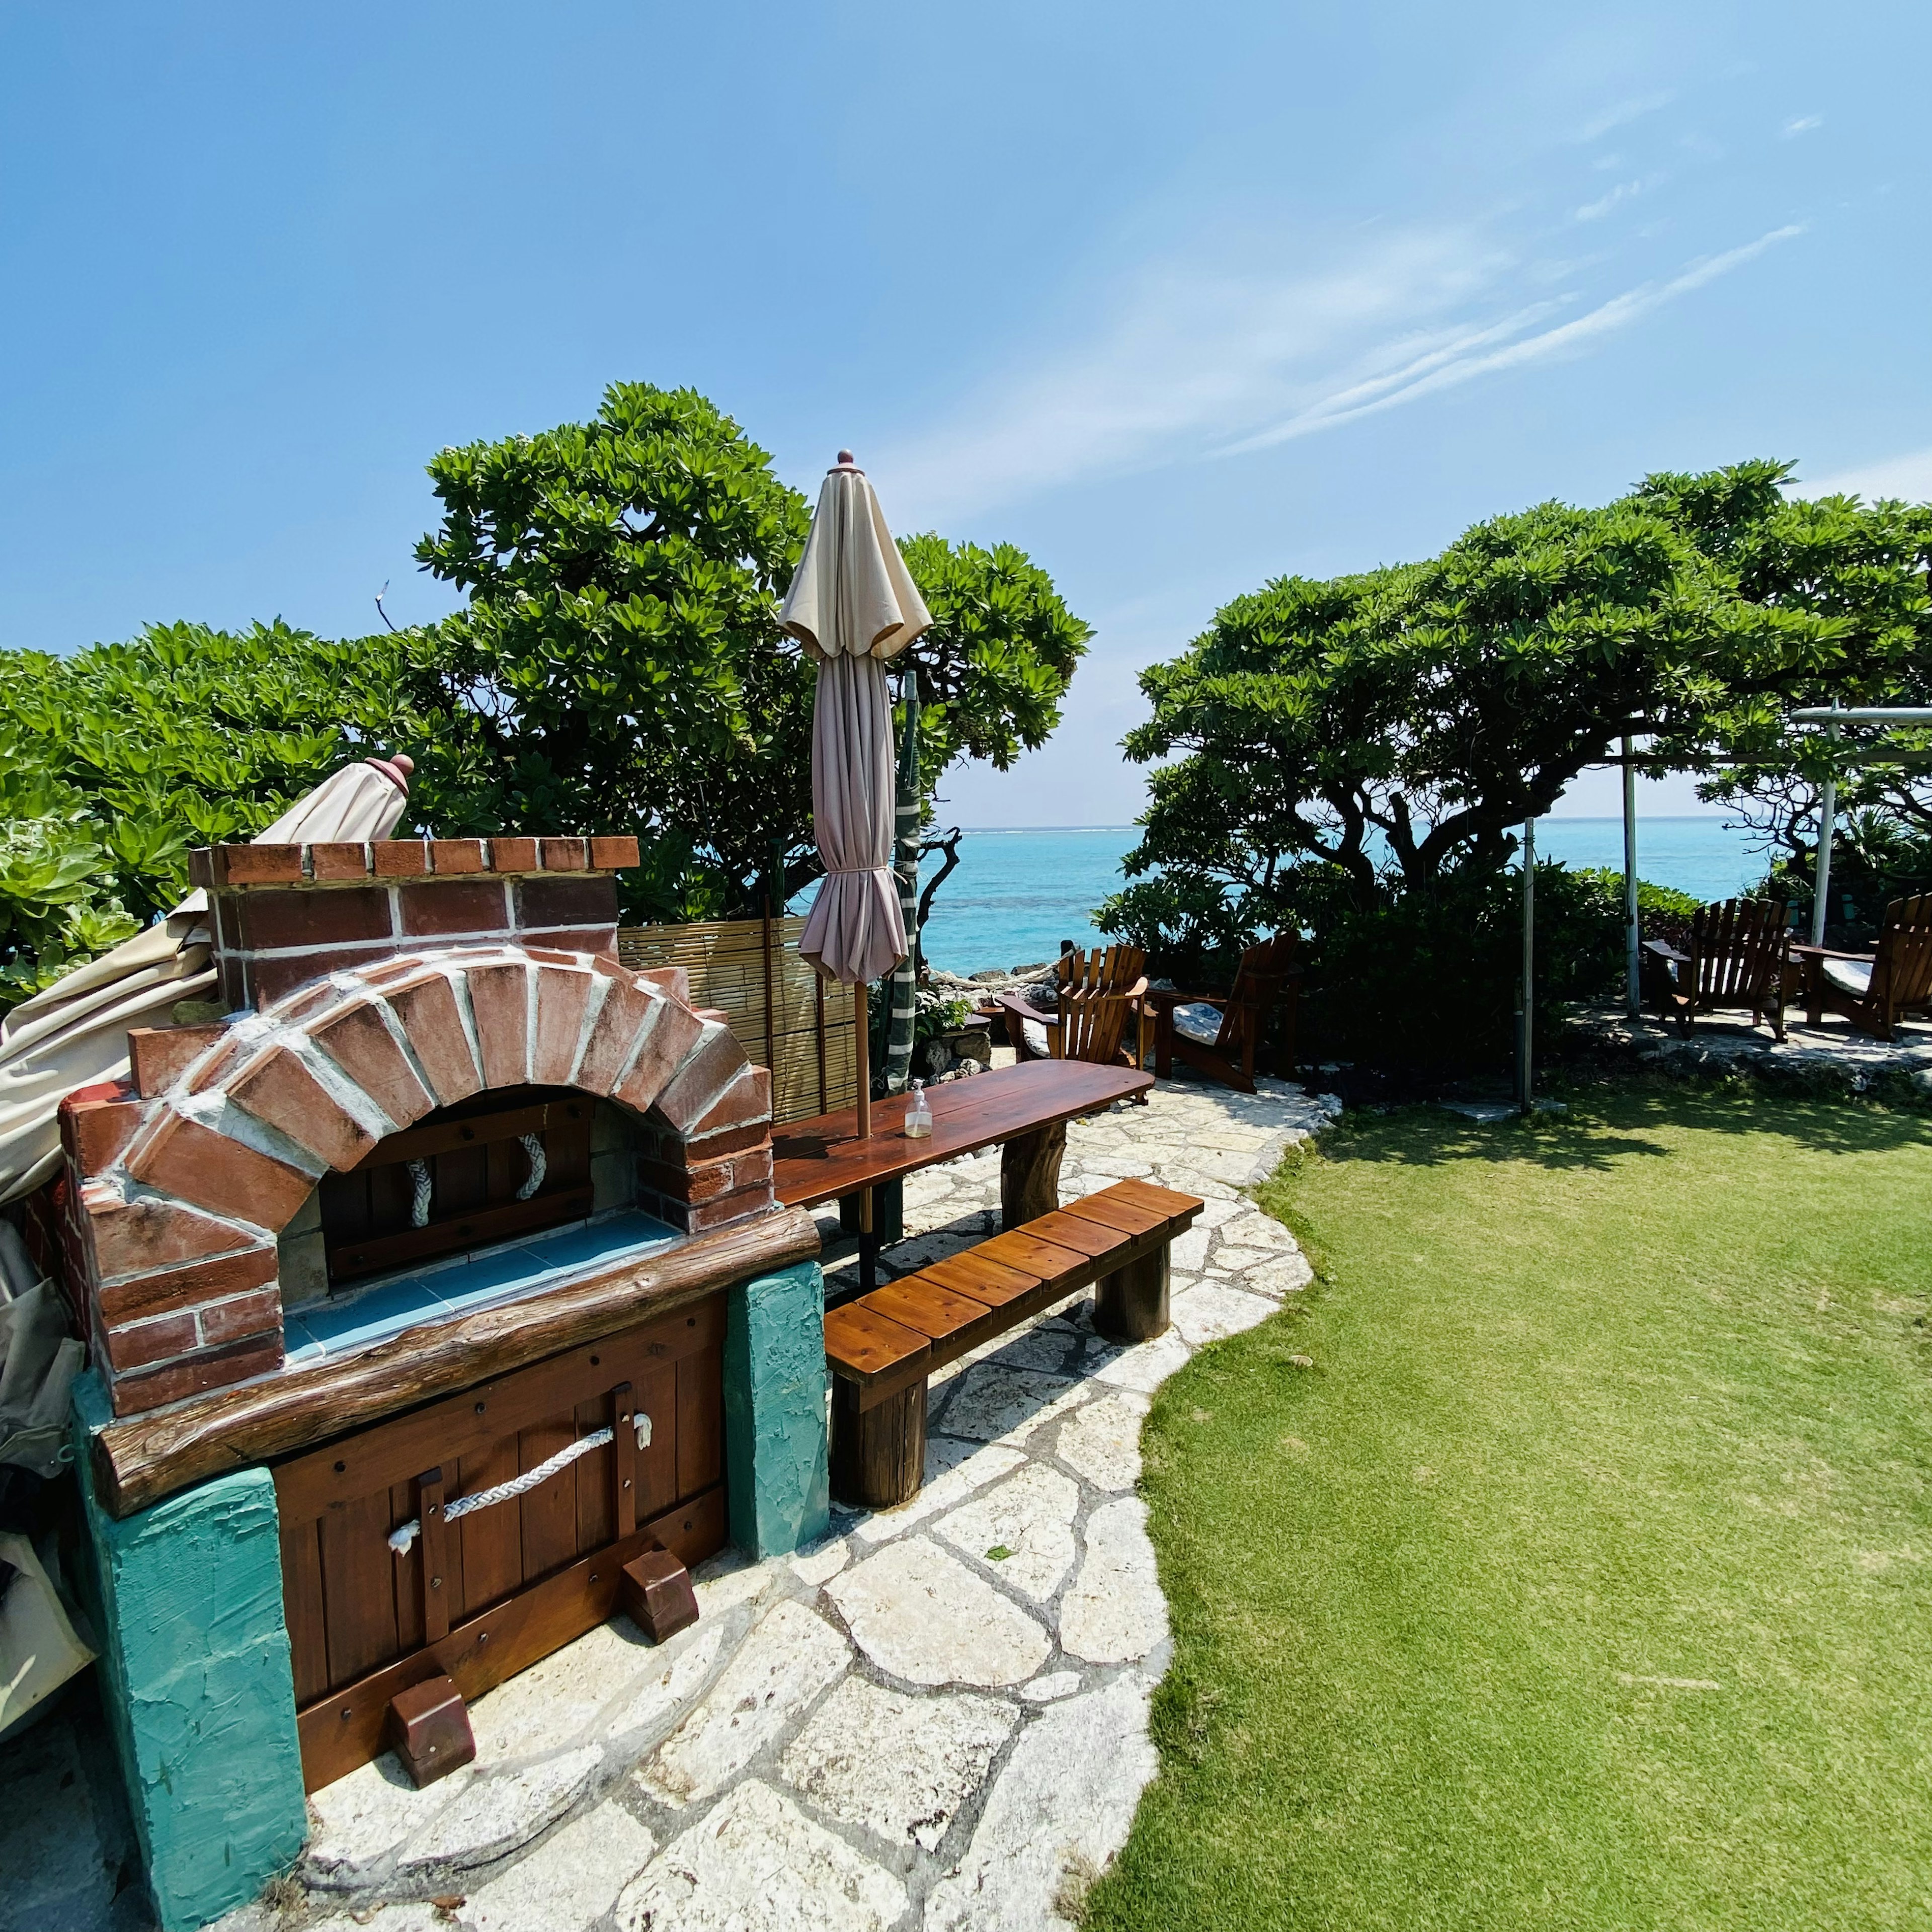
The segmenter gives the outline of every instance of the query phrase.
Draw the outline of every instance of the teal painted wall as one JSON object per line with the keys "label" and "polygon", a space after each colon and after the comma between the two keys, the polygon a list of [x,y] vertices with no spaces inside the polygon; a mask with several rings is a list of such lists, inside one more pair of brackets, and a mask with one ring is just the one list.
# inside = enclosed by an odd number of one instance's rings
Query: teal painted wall
{"label": "teal painted wall", "polygon": [[253,1468],[220,1478],[118,1522],[101,1511],[93,1492],[88,1438],[109,1417],[99,1378],[90,1372],[75,1385],[75,1446],[94,1561],[89,1606],[100,1640],[103,1684],[154,1899],[164,1932],[188,1932],[250,1899],[298,1855],[307,1831],[288,1639],[284,1623],[276,1499],[268,1471]]}
{"label": "teal painted wall", "polygon": [[824,1535],[830,1525],[823,1274],[816,1262],[806,1262],[739,1285],[730,1292],[724,1359],[724,1404],[730,1528],[733,1542],[757,1558],[787,1553]]}

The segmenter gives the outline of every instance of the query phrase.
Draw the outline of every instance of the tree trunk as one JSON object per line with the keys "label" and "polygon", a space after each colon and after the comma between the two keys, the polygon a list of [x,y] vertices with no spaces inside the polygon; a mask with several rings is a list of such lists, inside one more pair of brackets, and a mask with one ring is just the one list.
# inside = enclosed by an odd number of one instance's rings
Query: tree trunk
{"label": "tree trunk", "polygon": [[907,1088],[914,1043],[918,950],[917,874],[920,840],[919,737],[920,708],[916,670],[908,664],[902,682],[904,721],[898,755],[896,808],[895,872],[908,947],[908,956],[890,975],[890,1019],[884,1072],[886,1092],[897,1094]]}

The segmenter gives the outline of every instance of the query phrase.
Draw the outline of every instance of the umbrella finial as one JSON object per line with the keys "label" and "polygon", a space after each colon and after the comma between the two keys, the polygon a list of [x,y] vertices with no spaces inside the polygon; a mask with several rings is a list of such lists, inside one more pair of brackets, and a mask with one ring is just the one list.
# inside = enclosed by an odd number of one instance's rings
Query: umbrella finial
{"label": "umbrella finial", "polygon": [[856,467],[854,454],[849,448],[841,448],[838,453],[838,465],[842,467]]}

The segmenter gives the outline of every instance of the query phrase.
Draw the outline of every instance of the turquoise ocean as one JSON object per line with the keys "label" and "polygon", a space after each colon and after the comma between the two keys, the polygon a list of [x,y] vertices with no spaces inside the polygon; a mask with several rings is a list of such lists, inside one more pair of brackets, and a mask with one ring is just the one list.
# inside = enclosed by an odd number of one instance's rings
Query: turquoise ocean
{"label": "turquoise ocean", "polygon": [[[1138,841],[1136,827],[969,830],[961,841],[959,866],[936,896],[926,934],[927,956],[934,966],[957,973],[1030,964],[1052,958],[1064,939],[1084,946],[1103,940],[1090,920],[1094,908],[1123,885],[1120,859]],[[1639,877],[1708,899],[1726,898],[1763,878],[1768,863],[1747,831],[1712,815],[1642,818],[1638,827]],[[1538,856],[1576,866],[1622,868],[1622,822],[1619,818],[1550,818],[1538,822]],[[940,862],[935,857],[925,868],[928,878]]]}

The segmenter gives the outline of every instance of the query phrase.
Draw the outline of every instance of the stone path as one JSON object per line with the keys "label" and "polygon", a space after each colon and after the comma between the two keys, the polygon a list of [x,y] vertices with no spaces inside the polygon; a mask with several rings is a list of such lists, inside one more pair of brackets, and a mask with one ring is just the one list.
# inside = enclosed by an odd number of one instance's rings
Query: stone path
{"label": "stone path", "polygon": [[[224,1931],[471,1929],[471,1932],[710,1932],[767,1925],[796,1932],[1049,1928],[1119,1847],[1155,1762],[1147,1702],[1169,1654],[1166,1613],[1135,1486],[1149,1393],[1200,1346],[1257,1324],[1310,1278],[1292,1238],[1242,1193],[1336,1108],[1270,1082],[1254,1099],[1196,1084],[1162,1084],[1146,1108],[1122,1107],[1070,1130],[1064,1193],[1143,1175],[1207,1197],[1207,1213],[1175,1248],[1172,1330],[1155,1342],[1123,1350],[1092,1333],[1084,1298],[947,1371],[933,1386],[926,1485],[912,1504],[877,1515],[836,1511],[831,1536],[806,1553],[754,1566],[727,1555],[700,1572],[700,1622],[659,1648],[620,1618],[480,1700],[472,1709],[479,1763],[418,1793],[386,1757],[314,1796],[314,1834],[298,1877],[308,1900],[230,1915]],[[997,1226],[998,1152],[935,1169],[908,1184],[901,1272],[969,1244]]]}

